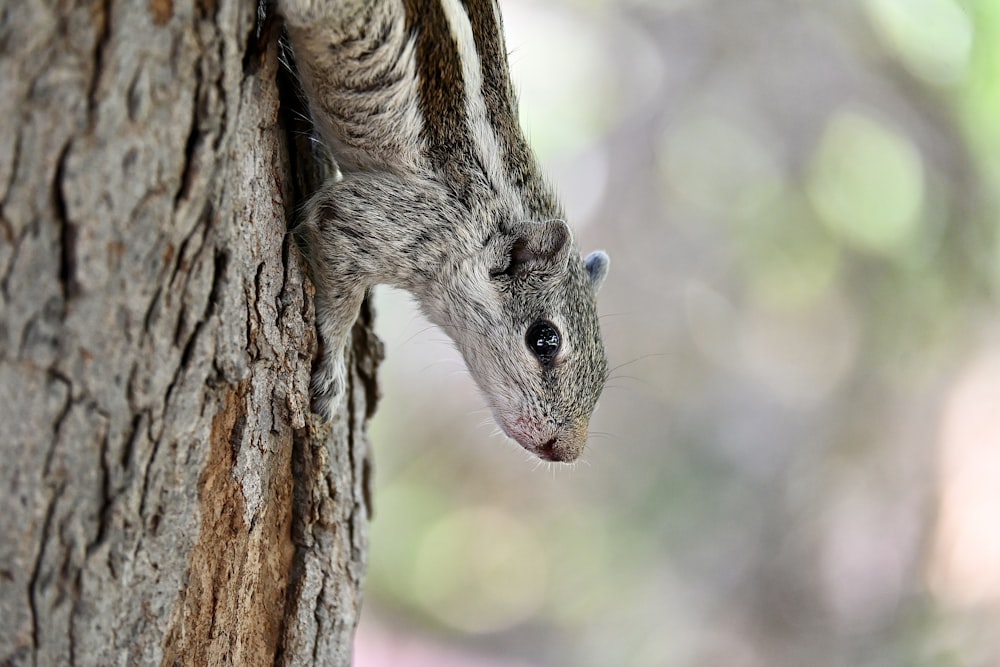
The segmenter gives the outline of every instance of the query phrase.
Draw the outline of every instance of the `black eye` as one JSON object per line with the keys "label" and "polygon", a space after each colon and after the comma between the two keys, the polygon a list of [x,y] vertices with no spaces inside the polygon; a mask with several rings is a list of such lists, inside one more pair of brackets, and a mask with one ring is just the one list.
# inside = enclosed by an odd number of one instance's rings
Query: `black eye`
{"label": "black eye", "polygon": [[529,349],[539,360],[545,366],[550,365],[558,353],[561,345],[561,336],[557,329],[549,322],[541,320],[530,326],[526,334],[525,341]]}

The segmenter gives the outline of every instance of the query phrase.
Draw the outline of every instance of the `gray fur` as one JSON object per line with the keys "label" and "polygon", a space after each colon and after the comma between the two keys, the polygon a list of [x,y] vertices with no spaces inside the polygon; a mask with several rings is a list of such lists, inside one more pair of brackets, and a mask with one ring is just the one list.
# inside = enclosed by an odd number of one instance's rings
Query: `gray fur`
{"label": "gray fur", "polygon": [[[316,316],[323,349],[313,377],[314,410],[328,419],[345,386],[344,346],[367,288],[384,282],[412,292],[427,315],[454,339],[503,431],[546,460],[572,461],[585,447],[589,419],[606,380],[607,364],[597,319],[595,295],[607,272],[608,256],[599,251],[582,260],[553,192],[540,174],[518,128],[496,6],[489,0],[283,0],[279,3],[319,133],[332,149],[344,176],[328,183],[310,199],[297,230],[316,288]],[[527,329],[540,318],[552,322],[562,334],[562,346],[555,362],[546,368],[524,343]],[[458,11],[468,11],[472,19],[457,27],[454,22]]]}

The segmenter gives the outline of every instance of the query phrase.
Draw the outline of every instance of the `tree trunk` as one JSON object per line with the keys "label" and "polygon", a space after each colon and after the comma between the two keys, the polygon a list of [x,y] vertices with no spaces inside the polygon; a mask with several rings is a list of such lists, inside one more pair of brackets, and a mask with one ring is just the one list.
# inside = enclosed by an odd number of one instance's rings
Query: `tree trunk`
{"label": "tree trunk", "polygon": [[315,345],[310,284],[286,227],[300,190],[290,175],[312,173],[301,138],[287,128],[297,122],[279,69],[277,31],[269,20],[259,25],[256,3],[237,0],[4,0],[0,10],[0,315],[0,665],[85,665],[348,664],[366,558],[369,464],[366,428],[377,394],[375,371],[381,352],[367,307],[354,333],[352,387],[331,428],[318,427],[309,414],[308,382]]}

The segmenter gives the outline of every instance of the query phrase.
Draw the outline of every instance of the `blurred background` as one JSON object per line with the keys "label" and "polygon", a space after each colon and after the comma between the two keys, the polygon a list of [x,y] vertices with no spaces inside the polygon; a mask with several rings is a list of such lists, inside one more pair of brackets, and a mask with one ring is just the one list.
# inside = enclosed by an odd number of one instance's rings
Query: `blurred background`
{"label": "blurred background", "polygon": [[582,249],[607,248],[612,271],[599,297],[613,374],[595,415],[585,461],[572,467],[541,465],[498,434],[456,351],[414,309],[407,295],[383,289],[377,296],[378,324],[389,355],[380,372],[385,394],[373,426],[376,475],[368,583],[355,660],[356,667],[885,666],[994,666],[1000,664],[1000,148],[1000,3],[995,0],[503,0],[511,62],[531,142],[560,190]]}

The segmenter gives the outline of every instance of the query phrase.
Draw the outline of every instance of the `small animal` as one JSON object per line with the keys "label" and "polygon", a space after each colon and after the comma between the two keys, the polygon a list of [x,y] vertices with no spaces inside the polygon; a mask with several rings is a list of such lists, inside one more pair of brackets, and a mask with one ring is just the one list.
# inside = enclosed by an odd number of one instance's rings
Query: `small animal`
{"label": "small animal", "polygon": [[344,347],[366,291],[375,284],[388,284],[411,291],[428,317],[455,341],[502,431],[543,460],[567,462],[577,459],[586,445],[589,420],[606,381],[608,370],[594,298],[608,272],[609,258],[602,250],[581,257],[557,197],[541,173],[519,127],[516,98],[510,78],[499,6],[494,0],[279,0],[279,7],[316,130],[337,161],[341,173],[311,195],[296,230],[316,289],[315,304],[321,351],[312,376],[313,410],[328,420],[345,389]]}

